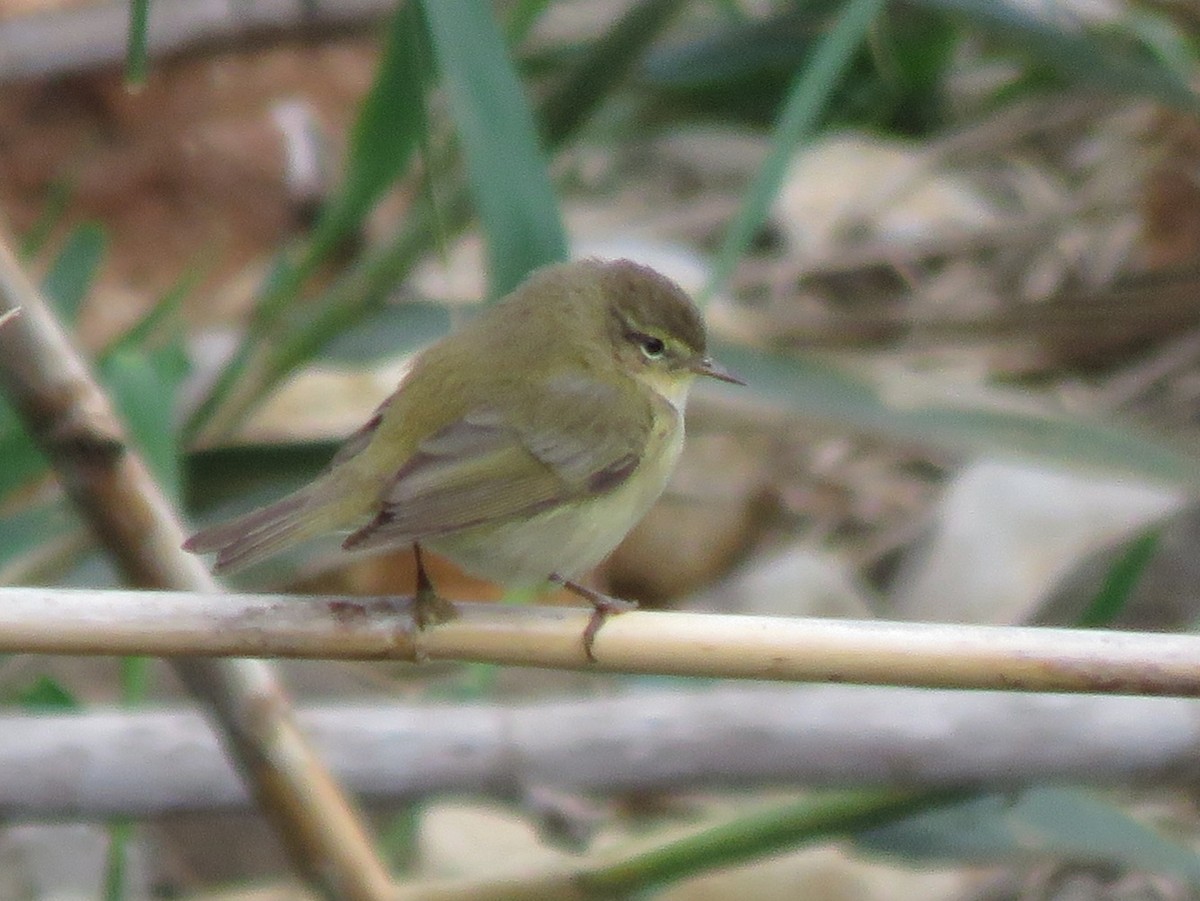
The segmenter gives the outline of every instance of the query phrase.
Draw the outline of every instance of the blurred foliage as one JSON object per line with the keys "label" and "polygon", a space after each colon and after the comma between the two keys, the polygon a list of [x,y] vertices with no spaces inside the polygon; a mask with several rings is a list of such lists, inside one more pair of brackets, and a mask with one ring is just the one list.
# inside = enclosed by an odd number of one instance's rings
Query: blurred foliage
{"label": "blurred foliage", "polygon": [[[735,121],[766,128],[775,123],[798,72],[811,63],[818,43],[849,4],[834,0],[815,0],[809,3],[785,4],[773,15],[731,23],[715,23],[711,32],[689,40],[671,42],[649,54],[639,73],[639,87],[644,91],[648,114],[662,120]],[[906,135],[922,136],[947,123],[944,90],[946,74],[964,32],[949,17],[906,5],[886,5],[871,22],[871,44],[856,44],[845,56],[845,74],[822,79],[822,85],[832,96],[820,125],[830,128],[865,125]]]}
{"label": "blurred foliage", "polygon": [[1055,857],[1070,863],[1109,867],[1127,867],[1177,878],[1193,888],[1200,887],[1200,858],[1193,849],[1136,821],[1118,806],[1093,793],[1063,788],[1035,788],[1005,795],[982,794],[948,806],[940,806],[858,833],[855,840],[859,847],[928,863],[964,862],[981,865]]}
{"label": "blurred foliage", "polygon": [[[184,424],[176,416],[187,364],[177,310],[194,279],[189,274],[144,319],[96,356],[96,368],[138,447],[171,494],[208,516],[262,502],[309,478],[328,461],[333,445],[188,448],[199,438],[225,438],[287,374],[312,361],[359,364],[414,348],[448,331],[451,318],[442,307],[389,300],[415,267],[477,218],[486,245],[492,297],[504,293],[533,268],[568,252],[549,164],[604,113],[614,140],[696,122],[746,122],[772,134],[771,152],[727,234],[716,268],[719,282],[744,255],[778,189],[784,165],[798,145],[820,131],[852,127],[922,139],[955,124],[946,89],[950,70],[969,53],[979,65],[1002,60],[1013,68],[985,103],[997,107],[1068,86],[1138,94],[1188,114],[1197,113],[1195,39],[1155,7],[1133,5],[1124,16],[1096,23],[1040,15],[1034,6],[988,0],[819,0],[778,2],[753,16],[734,1],[637,0],[603,30],[572,46],[527,52],[523,39],[551,3],[541,0],[515,2],[502,23],[485,0],[401,2],[385,31],[375,80],[358,111],[340,184],[304,240],[281,250],[238,349]],[[861,846],[914,858],[993,859],[1034,851],[1165,872],[1196,885],[1200,872],[1195,853],[1140,825],[1114,805],[1080,793],[1036,789],[1009,800],[986,795],[947,807],[953,797],[843,795],[725,825],[673,857],[641,861],[644,870],[607,874],[624,892],[660,883],[733,858],[745,859],[868,824]],[[749,379],[754,395],[812,418],[961,451],[985,448],[1071,465],[1103,467],[1188,486],[1200,482],[1200,457],[1120,425],[1043,412],[1011,394],[966,397],[952,386],[932,386],[914,403],[894,403],[894,373],[852,371],[834,361],[722,346],[720,356]],[[0,499],[7,527],[0,531],[0,573],[60,540],[72,514],[37,488],[46,466],[9,409],[0,404]],[[74,323],[105,252],[103,227],[88,223],[68,235],[50,265],[43,286],[66,323]],[[378,247],[358,247],[362,225],[382,197],[399,186],[415,199],[402,228]],[[1150,537],[1117,566],[1091,615],[1101,619],[1122,603],[1154,543]],[[40,254],[70,194],[60,185],[23,249]],[[148,2],[132,5],[129,78],[136,81],[144,61]],[[68,689],[40,679],[19,699],[30,704],[72,703]],[[111,892],[121,883],[128,826],[114,828]],[[145,691],[143,663],[129,662],[124,669],[125,696],[136,701]]]}

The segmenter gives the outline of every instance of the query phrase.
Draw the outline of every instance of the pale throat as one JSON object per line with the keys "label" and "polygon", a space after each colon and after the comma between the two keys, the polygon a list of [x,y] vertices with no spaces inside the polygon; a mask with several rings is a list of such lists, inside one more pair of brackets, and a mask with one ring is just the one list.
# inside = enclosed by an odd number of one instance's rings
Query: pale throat
{"label": "pale throat", "polygon": [[675,410],[680,414],[684,413],[690,389],[694,380],[694,375],[690,373],[670,373],[657,370],[647,370],[637,374],[636,378],[665,400]]}

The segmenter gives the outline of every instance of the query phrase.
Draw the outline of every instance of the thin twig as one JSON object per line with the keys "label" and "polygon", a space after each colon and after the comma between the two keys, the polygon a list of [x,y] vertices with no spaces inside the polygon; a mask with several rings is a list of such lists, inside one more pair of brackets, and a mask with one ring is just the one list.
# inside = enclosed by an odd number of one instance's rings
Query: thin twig
{"label": "thin twig", "polygon": [[472,661],[524,666],[696,677],[902,685],[925,687],[1200,697],[1200,635],[686,613],[633,611],[610,617],[599,631],[594,647],[596,662],[588,662],[581,638],[592,609],[457,603],[457,619],[415,632],[408,599],[43,589],[0,587],[0,652],[174,656],[185,655]]}
{"label": "thin twig", "polygon": [[[1195,750],[1200,734],[1196,702],[1188,699],[944,691],[890,687],[728,684],[512,704],[360,703],[302,709],[297,715],[335,773],[359,796],[400,804],[435,796],[492,794],[508,800],[533,797],[541,790],[602,795],[791,785],[809,787],[941,788],[967,784],[1001,792],[1049,781],[1096,785],[1192,785],[1200,772]],[[245,807],[249,797],[201,717],[192,711],[90,708],[78,713],[0,716],[0,813],[20,818],[133,816]]]}
{"label": "thin twig", "polygon": [[[0,240],[0,315],[20,306],[23,314],[0,332],[0,386],[56,469],[63,486],[127,580],[133,585],[215,592],[220,590],[201,562],[180,550],[183,530],[141,459],[128,447],[108,401],[18,263],[7,242]],[[192,692],[207,703],[267,815],[272,818],[296,865],[330,893],[357,901],[382,898],[390,889],[390,880],[359,817],[296,726],[286,694],[269,667],[259,661],[223,661],[190,659],[175,661],[177,673]],[[86,611],[76,610],[77,625],[88,620]]]}

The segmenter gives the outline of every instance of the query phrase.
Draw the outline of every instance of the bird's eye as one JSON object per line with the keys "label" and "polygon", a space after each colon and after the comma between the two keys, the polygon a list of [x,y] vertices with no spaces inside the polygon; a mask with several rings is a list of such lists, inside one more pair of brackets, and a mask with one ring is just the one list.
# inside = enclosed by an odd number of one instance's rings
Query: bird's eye
{"label": "bird's eye", "polygon": [[639,336],[640,346],[643,353],[648,359],[656,359],[661,358],[665,351],[665,343],[658,337],[647,335]]}

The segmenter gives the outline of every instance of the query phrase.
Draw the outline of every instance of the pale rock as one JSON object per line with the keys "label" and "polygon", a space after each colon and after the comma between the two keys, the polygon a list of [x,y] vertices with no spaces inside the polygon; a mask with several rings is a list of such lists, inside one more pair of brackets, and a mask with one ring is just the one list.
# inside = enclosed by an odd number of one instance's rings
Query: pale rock
{"label": "pale rock", "polygon": [[889,614],[901,619],[1001,624],[1023,622],[1044,596],[1086,553],[1112,542],[1178,509],[1184,500],[1180,493],[1121,477],[1048,470],[1000,460],[981,460],[967,467],[950,483],[940,504],[929,536],[902,564],[891,595]]}
{"label": "pale rock", "polygon": [[806,145],[792,161],[772,209],[773,217],[788,243],[791,256],[802,264],[815,263],[852,240],[879,240],[900,245],[935,240],[941,236],[984,231],[997,225],[998,215],[993,206],[964,176],[940,169],[925,145],[845,132],[827,136]]}
{"label": "pale rock", "polygon": [[422,875],[435,878],[486,877],[547,866],[567,859],[571,856],[547,846],[530,821],[498,807],[448,802],[429,806],[422,813],[418,836],[418,846]]}
{"label": "pale rock", "polygon": [[834,554],[811,546],[797,545],[764,560],[756,560],[712,592],[704,595],[695,606],[722,612],[788,616],[830,617],[868,619],[875,616],[869,591],[854,578],[846,564]]}

